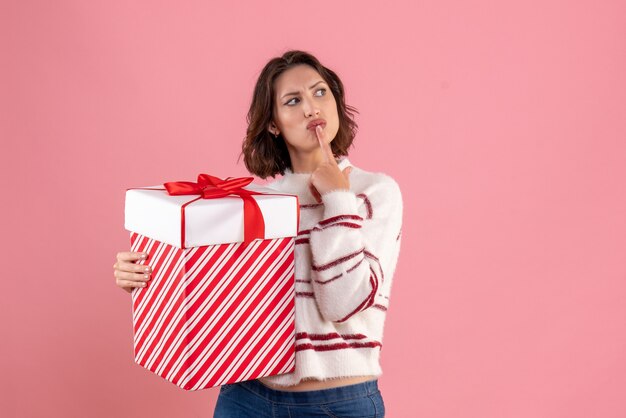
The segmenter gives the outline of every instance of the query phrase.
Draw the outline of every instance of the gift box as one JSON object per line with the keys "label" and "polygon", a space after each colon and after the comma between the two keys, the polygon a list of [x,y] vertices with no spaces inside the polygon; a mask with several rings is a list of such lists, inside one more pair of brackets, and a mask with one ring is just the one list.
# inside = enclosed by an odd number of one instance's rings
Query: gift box
{"label": "gift box", "polygon": [[222,179],[202,173],[196,182],[167,182],[162,185],[127,189],[125,204],[125,229],[130,231],[131,251],[148,253],[148,259],[135,262],[151,266],[153,276],[146,287],[131,290],[135,363],[186,390],[198,390],[221,385],[295,371],[295,279],[294,250],[299,220],[298,197],[253,184],[251,177]]}

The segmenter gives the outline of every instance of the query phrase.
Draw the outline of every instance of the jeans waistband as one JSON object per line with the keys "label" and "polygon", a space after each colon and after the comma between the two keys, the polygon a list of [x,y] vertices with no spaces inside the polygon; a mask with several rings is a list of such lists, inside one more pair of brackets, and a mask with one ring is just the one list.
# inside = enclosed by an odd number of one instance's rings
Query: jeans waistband
{"label": "jeans waistband", "polygon": [[266,399],[276,403],[303,404],[309,403],[314,404],[333,402],[364,397],[372,394],[378,392],[378,381],[377,379],[355,384],[325,389],[308,391],[283,391],[274,389],[264,385],[256,379],[247,381],[239,382],[237,384]]}

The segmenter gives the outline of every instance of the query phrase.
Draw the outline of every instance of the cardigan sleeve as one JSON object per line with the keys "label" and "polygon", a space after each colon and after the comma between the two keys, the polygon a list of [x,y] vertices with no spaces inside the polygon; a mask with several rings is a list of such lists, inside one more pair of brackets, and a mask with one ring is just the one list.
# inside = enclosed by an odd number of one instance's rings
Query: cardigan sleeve
{"label": "cardigan sleeve", "polygon": [[[342,322],[374,305],[375,298],[379,293],[388,296],[400,248],[400,236],[402,224],[403,206],[401,191],[395,180],[386,175],[380,175],[377,182],[368,188],[366,193],[357,195],[351,190],[336,190],[325,193],[321,197],[324,207],[322,219],[311,229],[309,239],[312,258],[311,276],[314,293],[320,313],[327,321]],[[361,216],[357,210],[359,199],[364,199],[366,217]]]}

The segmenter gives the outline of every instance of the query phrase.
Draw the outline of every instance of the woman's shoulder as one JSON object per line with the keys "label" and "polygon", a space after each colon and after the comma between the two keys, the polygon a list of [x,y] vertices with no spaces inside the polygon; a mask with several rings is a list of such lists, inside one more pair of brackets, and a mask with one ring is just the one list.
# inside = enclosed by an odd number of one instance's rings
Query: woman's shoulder
{"label": "woman's shoulder", "polygon": [[350,174],[351,187],[355,192],[368,193],[375,193],[381,195],[401,195],[400,186],[396,179],[388,173],[380,171],[367,170],[356,166],[352,166],[352,170]]}
{"label": "woman's shoulder", "polygon": [[274,178],[266,183],[267,184],[263,184],[263,187],[265,187],[273,189],[279,191],[282,189],[281,186],[284,180],[283,176],[278,178]]}
{"label": "woman's shoulder", "polygon": [[358,177],[358,180],[366,184],[379,184],[388,185],[393,184],[397,185],[398,184],[395,178],[386,172],[378,171],[372,171],[368,170],[358,167],[353,166],[351,176],[354,172],[355,177]]}

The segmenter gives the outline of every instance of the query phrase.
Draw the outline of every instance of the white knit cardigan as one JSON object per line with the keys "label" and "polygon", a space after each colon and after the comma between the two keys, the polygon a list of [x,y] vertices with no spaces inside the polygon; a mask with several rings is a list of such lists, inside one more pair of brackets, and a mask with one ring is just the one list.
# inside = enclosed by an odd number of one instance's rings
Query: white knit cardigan
{"label": "white knit cardigan", "polygon": [[321,195],[322,203],[317,202],[309,189],[310,173],[294,173],[288,168],[283,176],[267,184],[271,189],[300,196],[300,229],[295,242],[295,313],[296,347],[295,372],[259,378],[261,382],[282,386],[291,386],[308,379],[324,380],[342,377],[373,375],[380,376],[382,372],[379,362],[383,339],[383,330],[393,277],[400,249],[403,203],[399,186],[394,179],[385,174],[365,171],[354,166],[345,157],[337,162],[341,170],[348,166],[353,167],[349,177],[351,190],[334,190]]}

